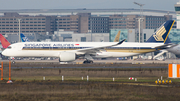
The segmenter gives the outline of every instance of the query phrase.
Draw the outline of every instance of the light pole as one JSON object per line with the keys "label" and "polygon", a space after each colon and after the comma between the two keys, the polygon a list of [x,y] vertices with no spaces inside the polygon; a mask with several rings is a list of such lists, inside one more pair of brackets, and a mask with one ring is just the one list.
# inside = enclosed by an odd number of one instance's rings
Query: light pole
{"label": "light pole", "polygon": [[58,26],[57,27],[57,31],[59,31],[59,21],[56,21]]}
{"label": "light pole", "polygon": [[92,16],[90,20],[90,24],[91,34],[91,43],[92,41]]}
{"label": "light pole", "polygon": [[139,25],[138,29],[139,27],[139,42],[140,44],[140,39],[141,27],[141,21],[143,21],[143,18],[137,18]]}
{"label": "light pole", "polygon": [[20,23],[22,20],[23,19],[19,18],[17,20],[19,23],[19,42],[21,42],[20,37]]}
{"label": "light pole", "polygon": [[133,3],[140,6],[140,18],[138,18],[139,24],[139,44],[140,42],[140,38],[141,26],[141,19],[143,22],[143,8],[142,7],[146,4],[142,4],[135,2]]}

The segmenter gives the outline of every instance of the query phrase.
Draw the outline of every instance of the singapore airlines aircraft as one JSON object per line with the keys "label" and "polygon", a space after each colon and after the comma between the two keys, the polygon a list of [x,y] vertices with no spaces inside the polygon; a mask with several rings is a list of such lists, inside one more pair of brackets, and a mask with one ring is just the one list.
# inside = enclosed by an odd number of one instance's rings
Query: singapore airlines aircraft
{"label": "singapore airlines aircraft", "polygon": [[24,42],[12,44],[6,49],[2,52],[3,55],[13,57],[58,57],[60,62],[63,61],[61,62],[73,61],[79,58],[82,58],[87,59],[83,62],[86,63],[93,63],[92,59],[95,58],[119,57],[124,57],[137,55],[145,53],[152,52],[166,48],[170,44],[164,44],[166,41],[169,33],[174,23],[174,20],[170,20],[166,22],[155,32],[155,34],[151,36],[149,40],[152,40],[148,43],[126,42],[125,43],[123,39],[120,43],[114,42]]}
{"label": "singapore airlines aircraft", "polygon": [[171,52],[175,54],[177,58],[180,58],[180,45],[178,45],[172,48],[167,49],[167,51]]}
{"label": "singapore airlines aircraft", "polygon": [[170,52],[174,54],[176,54],[174,55],[178,58],[180,58],[180,45],[178,44],[173,44],[175,45],[170,48],[165,49],[163,50],[159,50],[162,51],[155,56],[154,57],[153,59],[155,59],[160,56],[164,54],[165,53]]}

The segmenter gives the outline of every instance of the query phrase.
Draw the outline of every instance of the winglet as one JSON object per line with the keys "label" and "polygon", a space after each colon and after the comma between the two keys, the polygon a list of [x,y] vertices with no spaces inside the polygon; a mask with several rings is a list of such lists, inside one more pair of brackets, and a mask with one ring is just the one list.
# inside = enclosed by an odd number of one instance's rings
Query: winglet
{"label": "winglet", "polygon": [[116,46],[121,44],[127,39],[123,39],[123,40],[116,44],[111,46],[107,46],[109,47]]}
{"label": "winglet", "polygon": [[125,40],[120,41],[117,45],[121,44],[127,39],[123,39]]}
{"label": "winglet", "polygon": [[5,37],[1,34],[0,35],[0,40],[3,47],[3,48],[7,48],[10,44],[6,39],[7,38],[3,38]]}

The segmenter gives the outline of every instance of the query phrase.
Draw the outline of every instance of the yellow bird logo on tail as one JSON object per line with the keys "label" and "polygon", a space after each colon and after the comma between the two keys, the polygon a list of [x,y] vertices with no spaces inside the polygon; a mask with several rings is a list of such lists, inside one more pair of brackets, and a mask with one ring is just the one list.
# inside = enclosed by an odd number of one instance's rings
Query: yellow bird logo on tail
{"label": "yellow bird logo on tail", "polygon": [[152,36],[154,37],[156,41],[164,41],[163,37],[162,37],[166,32],[166,30],[164,26],[163,26],[155,33],[157,34]]}

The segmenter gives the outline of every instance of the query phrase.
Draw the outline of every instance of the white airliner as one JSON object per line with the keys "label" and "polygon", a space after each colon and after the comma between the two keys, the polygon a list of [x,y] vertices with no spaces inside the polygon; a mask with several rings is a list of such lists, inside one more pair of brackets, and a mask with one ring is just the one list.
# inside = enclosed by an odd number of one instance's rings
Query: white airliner
{"label": "white airliner", "polygon": [[168,49],[166,50],[175,54],[177,58],[180,58],[180,45],[178,45],[176,46]]}
{"label": "white airliner", "polygon": [[145,53],[152,52],[163,49],[167,46],[169,46],[169,44],[164,44],[166,41],[169,33],[174,23],[174,20],[170,20],[166,22],[155,32],[155,34],[151,36],[148,43],[127,42],[123,42],[126,40],[124,40],[118,43],[116,42],[24,42],[12,44],[6,49],[2,52],[3,55],[13,57],[59,57],[59,61],[61,62],[73,61],[79,58],[82,58],[87,59],[83,62],[86,63],[93,63],[92,59],[95,58],[119,57],[124,57],[137,55]]}
{"label": "white airliner", "polygon": [[2,46],[0,46],[0,52],[1,54],[3,50],[7,48],[10,44],[4,37],[1,33],[0,36],[0,41]]}
{"label": "white airliner", "polygon": [[160,56],[164,54],[165,53],[170,52],[174,54],[176,54],[174,55],[178,58],[180,58],[180,45],[173,44],[175,45],[173,47],[162,50],[161,50],[160,54],[159,52],[156,56],[155,55],[153,59],[155,59]]}

